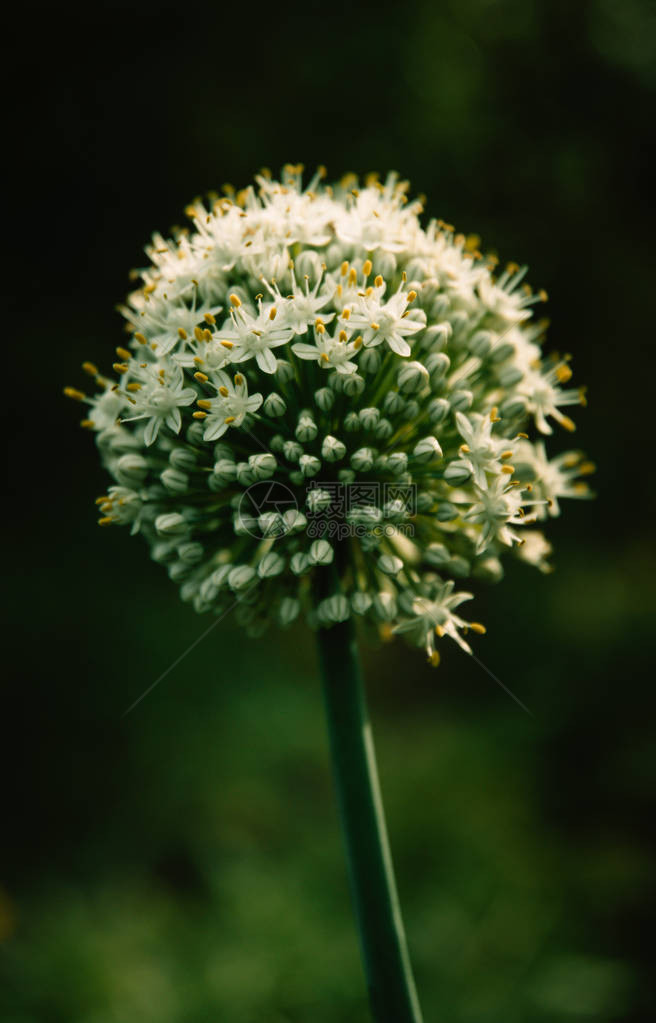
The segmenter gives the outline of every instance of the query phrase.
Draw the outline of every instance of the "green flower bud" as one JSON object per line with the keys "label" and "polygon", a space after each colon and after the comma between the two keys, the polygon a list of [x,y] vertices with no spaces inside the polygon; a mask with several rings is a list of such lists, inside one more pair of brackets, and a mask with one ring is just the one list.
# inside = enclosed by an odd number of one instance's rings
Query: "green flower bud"
{"label": "green flower bud", "polygon": [[340,460],[346,455],[346,446],[334,436],[327,435],[322,442],[321,454],[324,459],[329,462],[335,462]]}
{"label": "green flower bud", "polygon": [[263,406],[264,414],[270,417],[277,418],[283,416],[287,410],[287,405],[283,398],[276,392],[271,392],[264,401]]}

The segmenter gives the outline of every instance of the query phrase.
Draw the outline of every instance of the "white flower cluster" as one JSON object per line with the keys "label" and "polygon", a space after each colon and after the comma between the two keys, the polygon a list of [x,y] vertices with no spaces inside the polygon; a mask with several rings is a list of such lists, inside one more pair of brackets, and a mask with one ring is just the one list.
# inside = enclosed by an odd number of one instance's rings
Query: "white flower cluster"
{"label": "white flower cluster", "polygon": [[[543,442],[529,440],[528,429],[551,435],[554,423],[575,429],[563,408],[584,401],[581,390],[564,387],[572,375],[566,359],[542,357],[543,323],[533,320],[531,306],[545,298],[522,283],[526,269],[510,265],[496,277],[494,261],[476,251],[477,239],[467,239],[439,220],[420,225],[421,202],[407,202],[405,181],[345,178],[336,186],[323,185],[323,168],[302,188],[302,167],[286,166],[278,183],[265,171],[251,188],[195,202],[187,210],[194,226],[167,240],[156,234],[148,251],[151,262],[123,310],[131,338],[113,366],[118,379],[106,379],[91,362],[83,365],[100,389],[93,398],[69,387],[67,393],[90,406],[82,425],[94,431],[103,462],[115,482],[98,501],[102,524],[128,524],[147,538],[152,554],[198,611],[224,612],[237,603],[239,620],[257,635],[268,623],[288,624],[303,612],[311,625],[325,627],[353,615],[372,621],[383,636],[404,632],[438,662],[436,639],[447,634],[468,650],[463,634],[483,627],[460,618],[457,608],[472,595],[455,589],[457,578],[501,578],[500,554],[510,550],[546,571],[549,546],[541,532],[525,526],[559,512],[558,498],[589,493],[582,477],[593,468],[573,451],[548,461]],[[351,495],[337,507],[332,500],[338,486]]]}

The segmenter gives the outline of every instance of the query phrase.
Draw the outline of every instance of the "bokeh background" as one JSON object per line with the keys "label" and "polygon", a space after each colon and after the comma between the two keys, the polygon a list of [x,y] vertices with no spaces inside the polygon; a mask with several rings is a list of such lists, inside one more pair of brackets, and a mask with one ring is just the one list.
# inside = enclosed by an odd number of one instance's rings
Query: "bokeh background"
{"label": "bokeh background", "polygon": [[456,0],[369,5],[304,3],[255,6],[98,3],[80,11],[23,7],[24,25],[6,40],[6,170],[18,172],[3,211],[17,223],[5,233],[5,350],[17,368],[4,371],[9,507],[3,558],[7,589],[4,690],[0,1017],[7,1023],[357,1023],[368,1018],[331,781],[313,639],[300,630],[249,641],[228,620],[203,642],[126,718],[123,710],[206,629],[135,538],[97,529],[93,498],[105,488],[90,437],[78,430],[79,409],[60,397],[63,383],[78,384],[83,357],[106,364],[122,335],[116,306],[151,231],[179,222],[187,199],[229,181],[242,186],[262,164],[327,163],[330,174],[395,167],[428,197],[427,211],[483,236],[484,247],[531,266],[531,282],[550,291],[551,345],[574,354],[575,381],[589,383],[589,408],[578,413],[578,442],[598,462],[595,503],[571,502],[551,530],[557,571],[549,577],[512,565],[502,586],[476,589],[477,615],[489,628],[476,653],[534,712],[525,714],[474,660],[448,649],[437,672],[401,644],[363,651],[401,897],[427,1023],[536,1023],[652,1020],[653,873],[649,832],[655,781],[653,640],[654,300],[653,158],[656,33],[653,5],[633,0]]}

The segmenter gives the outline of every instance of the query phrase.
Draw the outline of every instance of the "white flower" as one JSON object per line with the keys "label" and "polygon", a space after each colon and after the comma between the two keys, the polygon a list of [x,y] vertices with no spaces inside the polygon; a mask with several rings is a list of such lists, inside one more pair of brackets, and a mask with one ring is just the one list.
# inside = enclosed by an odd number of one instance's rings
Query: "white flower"
{"label": "white flower", "polygon": [[538,518],[560,515],[559,498],[584,498],[592,496],[587,484],[581,477],[591,474],[595,468],[592,462],[585,460],[581,452],[568,451],[549,461],[543,440],[532,443],[520,440],[516,450],[517,469],[530,483],[535,494],[546,502],[540,507],[536,507]]}
{"label": "white flower", "polygon": [[359,296],[351,311],[351,320],[355,328],[362,330],[364,346],[371,347],[386,342],[391,350],[402,357],[410,356],[411,348],[406,339],[424,328],[425,324],[425,314],[420,311],[422,319],[418,321],[407,318],[408,308],[417,296],[415,291],[406,292],[402,290],[402,286],[385,302],[383,298],[386,286],[382,276],[376,278],[375,286]]}
{"label": "white flower", "polygon": [[415,638],[419,645],[424,645],[430,659],[435,657],[435,637],[449,636],[468,652],[472,650],[460,634],[461,630],[471,627],[481,630],[477,623],[469,623],[454,613],[455,609],[472,598],[473,594],[461,591],[454,593],[454,581],[429,585],[426,594],[411,595],[409,615],[403,622],[395,627],[394,631],[415,633]]}
{"label": "white flower", "polygon": [[303,187],[301,166],[286,165],[278,182],[263,172],[254,186],[190,204],[191,229],[168,239],[156,234],[147,249],[150,263],[123,309],[131,339],[118,352],[111,381],[91,363],[82,364],[97,394],[66,388],[66,393],[86,407],[82,425],[94,432],[103,464],[113,483],[97,501],[102,525],[125,524],[145,537],[153,556],[197,611],[227,611],[238,602],[238,622],[258,636],[268,623],[285,625],[302,614],[311,626],[329,627],[355,613],[386,639],[399,632],[424,648],[435,665],[440,637],[451,637],[466,651],[465,631],[485,631],[456,612],[472,595],[457,588],[470,574],[498,581],[507,550],[546,572],[549,541],[526,525],[559,512],[561,499],[590,493],[582,479],[593,467],[575,451],[549,458],[544,444],[529,433],[551,434],[552,422],[573,429],[562,408],[584,401],[580,389],[565,388],[572,371],[563,360],[544,361],[544,323],[532,317],[532,306],[545,297],[524,285],[525,270],[511,264],[494,278],[494,261],[479,254],[477,239],[467,239],[441,220],[420,224],[421,203],[406,200],[407,185],[391,173],[383,183],[347,176],[335,186],[324,186],[322,169]]}
{"label": "white flower", "polygon": [[508,547],[516,543],[522,543],[522,537],[511,526],[520,526],[534,520],[535,516],[527,517],[523,511],[523,505],[535,503],[522,498],[521,487],[499,476],[485,489],[475,488],[476,499],[462,518],[467,522],[481,526],[476,543],[476,552],[480,554],[495,540]]}
{"label": "white flower", "polygon": [[293,267],[291,271],[292,291],[288,298],[283,298],[276,285],[269,285],[265,279],[265,283],[281,313],[281,321],[295,335],[304,335],[310,326],[320,319],[322,323],[329,323],[335,314],[322,312],[332,298],[333,288],[329,281],[324,281],[322,271],[317,277],[315,284],[310,288],[309,275],[305,277],[303,286],[298,285]]}
{"label": "white flower", "polygon": [[496,416],[473,414],[469,417],[456,410],[455,417],[458,430],[465,442],[459,449],[460,461],[469,468],[477,488],[488,489],[487,473],[497,475],[501,473],[512,475],[513,467],[507,464],[506,459],[513,455],[512,442],[506,438],[492,437],[492,428],[498,420]]}
{"label": "white flower", "polygon": [[279,325],[277,307],[272,303],[264,305],[259,301],[257,314],[245,307],[234,293],[231,297],[232,307],[229,317],[217,332],[216,337],[221,342],[227,342],[233,346],[230,358],[233,363],[240,363],[255,358],[258,366],[264,373],[271,374],[276,371],[276,359],[271,350],[285,344],[290,340],[294,331],[286,325]]}
{"label": "white flower", "polygon": [[321,322],[314,329],[314,344],[296,343],[292,345],[291,350],[299,359],[316,361],[323,370],[335,369],[338,373],[348,375],[356,372],[357,364],[354,359],[362,343],[362,338],[358,337],[351,341],[347,340],[348,335],[346,330],[340,329],[338,334],[332,336],[327,333]]}
{"label": "white flower", "polygon": [[196,392],[192,387],[185,386],[185,380],[182,369],[173,363],[165,364],[157,363],[133,365],[129,363],[125,365],[128,381],[126,392],[132,390],[128,399],[133,407],[133,414],[122,419],[124,423],[143,419],[147,420],[144,438],[146,446],[153,445],[161,428],[164,424],[174,433],[179,433],[182,423],[180,408],[191,405],[197,397]]}
{"label": "white flower", "polygon": [[261,394],[249,395],[245,375],[237,373],[232,381],[225,372],[221,371],[214,376],[218,393],[216,398],[199,400],[202,411],[194,415],[205,420],[203,436],[204,441],[216,441],[231,427],[241,427],[247,414],[256,412],[264,400]]}
{"label": "white flower", "polygon": [[544,434],[551,434],[553,430],[546,417],[552,417],[561,425],[572,433],[576,426],[571,419],[560,411],[560,407],[581,404],[585,401],[581,389],[569,389],[563,390],[557,385],[570,379],[571,371],[566,363],[559,363],[552,368],[544,371],[529,368],[516,391],[527,398],[527,410],[533,414],[537,428]]}

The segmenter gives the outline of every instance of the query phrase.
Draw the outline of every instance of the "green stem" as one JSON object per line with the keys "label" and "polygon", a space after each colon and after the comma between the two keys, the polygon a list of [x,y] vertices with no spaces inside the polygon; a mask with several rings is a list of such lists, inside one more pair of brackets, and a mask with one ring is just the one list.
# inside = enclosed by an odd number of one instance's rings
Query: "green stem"
{"label": "green stem", "polygon": [[421,1023],[422,1018],[411,969],[394,877],[370,727],[352,623],[348,621],[318,632],[319,648],[335,779],[346,847],[351,888],[359,928],[361,947],[373,1016],[376,1023]]}

